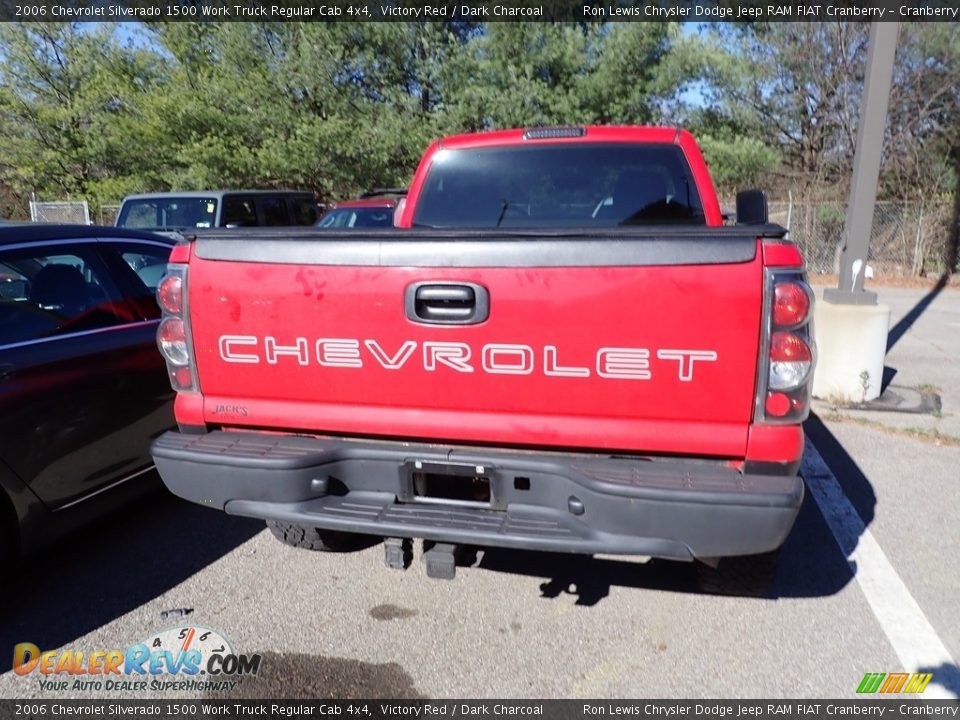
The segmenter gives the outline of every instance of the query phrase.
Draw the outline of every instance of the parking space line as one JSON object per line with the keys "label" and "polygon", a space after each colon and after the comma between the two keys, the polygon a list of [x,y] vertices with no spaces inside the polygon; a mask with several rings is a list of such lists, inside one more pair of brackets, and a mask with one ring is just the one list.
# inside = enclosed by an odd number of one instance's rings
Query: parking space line
{"label": "parking space line", "polygon": [[[916,601],[844,492],[833,473],[808,437],[801,465],[801,473],[831,530],[875,616],[906,672],[933,671],[933,680],[923,695],[924,699],[957,699],[957,695],[942,685],[937,685],[937,668],[946,665],[957,665]],[[865,673],[869,668],[856,669]]]}

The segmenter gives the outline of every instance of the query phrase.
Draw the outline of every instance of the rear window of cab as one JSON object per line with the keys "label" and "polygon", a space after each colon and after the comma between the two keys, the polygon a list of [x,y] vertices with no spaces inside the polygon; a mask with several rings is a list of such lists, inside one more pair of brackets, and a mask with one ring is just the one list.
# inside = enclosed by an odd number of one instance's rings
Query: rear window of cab
{"label": "rear window of cab", "polygon": [[642,143],[547,143],[543,144],[463,149],[441,149],[434,155],[415,209],[414,226],[425,227],[504,228],[513,227],[603,227],[654,224],[706,225],[706,221],[692,173],[681,148],[672,144]]}

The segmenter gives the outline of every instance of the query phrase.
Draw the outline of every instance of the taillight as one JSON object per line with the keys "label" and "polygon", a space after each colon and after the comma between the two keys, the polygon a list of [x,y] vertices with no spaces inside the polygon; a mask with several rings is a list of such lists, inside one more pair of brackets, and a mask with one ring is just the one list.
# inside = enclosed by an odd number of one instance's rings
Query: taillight
{"label": "taillight", "polygon": [[[199,391],[195,370],[195,359],[193,351],[187,304],[187,279],[188,265],[172,261],[168,266],[167,273],[157,288],[157,299],[162,311],[162,318],[157,330],[157,344],[166,362],[171,385],[177,392]],[[170,259],[175,258],[176,250]]]}
{"label": "taillight", "polygon": [[171,383],[174,388],[179,390],[188,389],[191,387],[192,381],[192,370],[188,367],[181,367],[171,371]]}
{"label": "taillight", "polygon": [[774,332],[771,337],[770,344],[770,354],[768,386],[774,390],[783,390],[794,389],[802,385],[809,375],[812,364],[812,352],[806,341],[796,333],[788,332]]}
{"label": "taillight", "polygon": [[777,327],[785,328],[795,326],[804,322],[808,315],[810,307],[810,297],[806,288],[795,282],[781,282],[774,285],[773,323]]}
{"label": "taillight", "polygon": [[789,412],[791,408],[790,398],[785,393],[779,392],[768,392],[765,404],[766,415],[778,418],[786,416]]}
{"label": "taillight", "polygon": [[178,275],[168,275],[163,278],[157,289],[157,299],[159,304],[163,311],[172,314],[180,314],[182,311],[182,299],[183,279]]}
{"label": "taillight", "polygon": [[189,364],[190,356],[187,346],[185,329],[183,320],[176,317],[169,317],[162,320],[157,332],[158,344],[163,355],[169,363],[178,366],[185,366]]}
{"label": "taillight", "polygon": [[815,349],[812,338],[812,292],[806,283],[802,272],[795,268],[778,270],[767,268],[765,278],[765,286],[762,341],[754,419],[758,422],[789,424],[802,422],[808,415],[813,370],[815,363]]}

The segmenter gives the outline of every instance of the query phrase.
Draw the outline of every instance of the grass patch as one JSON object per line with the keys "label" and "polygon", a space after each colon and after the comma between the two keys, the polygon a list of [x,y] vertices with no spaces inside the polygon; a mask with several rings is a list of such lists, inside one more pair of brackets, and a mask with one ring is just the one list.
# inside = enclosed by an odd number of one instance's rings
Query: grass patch
{"label": "grass patch", "polygon": [[960,447],[960,437],[942,433],[937,428],[926,428],[916,427],[900,428],[892,427],[871,419],[850,416],[833,409],[822,418],[827,421],[850,423],[877,430],[892,435],[914,439],[938,446]]}

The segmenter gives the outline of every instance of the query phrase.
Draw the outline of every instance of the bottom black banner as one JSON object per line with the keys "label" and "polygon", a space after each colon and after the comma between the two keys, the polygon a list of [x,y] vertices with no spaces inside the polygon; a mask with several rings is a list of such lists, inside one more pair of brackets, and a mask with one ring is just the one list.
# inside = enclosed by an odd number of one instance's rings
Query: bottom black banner
{"label": "bottom black banner", "polygon": [[335,700],[43,700],[0,700],[0,718],[113,718],[136,717],[169,718],[251,717],[266,718],[368,718],[374,720],[393,720],[397,718],[546,718],[563,720],[584,718],[631,717],[661,720],[679,718],[802,718],[809,719],[838,717],[921,718],[931,717],[960,718],[960,700],[924,701],[915,699],[788,701],[760,700],[711,700],[689,701],[633,700]]}

